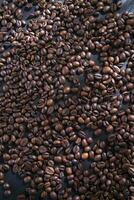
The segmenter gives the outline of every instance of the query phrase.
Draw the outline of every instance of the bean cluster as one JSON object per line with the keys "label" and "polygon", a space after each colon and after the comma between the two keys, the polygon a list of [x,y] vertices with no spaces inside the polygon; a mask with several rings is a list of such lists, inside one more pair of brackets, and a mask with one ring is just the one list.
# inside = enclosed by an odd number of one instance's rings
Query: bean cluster
{"label": "bean cluster", "polygon": [[24,0],[3,0],[0,9],[0,184],[4,190],[4,195],[7,197],[12,194],[12,186],[6,181],[5,174],[10,170],[21,178],[24,182],[26,186],[25,193],[18,196],[16,200],[36,200],[36,194],[39,193],[40,199],[61,200],[121,200],[134,199],[134,38],[134,13],[116,13],[121,6],[121,1],[105,0],[66,0],[63,2],[54,2],[43,0],[36,1]]}

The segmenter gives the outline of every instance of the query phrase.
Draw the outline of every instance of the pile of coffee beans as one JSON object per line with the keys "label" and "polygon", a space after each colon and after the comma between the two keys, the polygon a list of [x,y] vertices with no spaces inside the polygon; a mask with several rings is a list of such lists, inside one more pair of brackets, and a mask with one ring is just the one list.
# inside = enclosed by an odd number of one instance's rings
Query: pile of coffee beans
{"label": "pile of coffee beans", "polygon": [[25,192],[17,197],[17,200],[37,200],[36,194],[39,193],[39,199],[50,200],[123,200],[134,199],[134,38],[134,13],[117,13],[121,6],[121,1],[105,0],[69,0],[55,2],[44,0],[3,0],[0,9],[0,185],[3,189],[5,198],[12,195],[13,191],[5,176],[9,170],[19,176],[23,181],[26,187]]}

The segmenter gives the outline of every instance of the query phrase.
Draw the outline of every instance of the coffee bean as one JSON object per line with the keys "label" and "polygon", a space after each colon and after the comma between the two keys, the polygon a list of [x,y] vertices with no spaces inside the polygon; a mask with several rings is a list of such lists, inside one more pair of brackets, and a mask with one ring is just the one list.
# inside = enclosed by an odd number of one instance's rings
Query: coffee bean
{"label": "coffee bean", "polygon": [[79,117],[78,120],[79,123],[82,124],[84,123],[84,121],[82,117]]}
{"label": "coffee bean", "polygon": [[47,196],[47,192],[45,191],[44,190],[41,194],[41,198],[45,198]]}
{"label": "coffee bean", "polygon": [[62,162],[62,157],[60,156],[55,156],[54,159],[54,161],[59,163]]}
{"label": "coffee bean", "polygon": [[62,73],[63,75],[67,75],[69,72],[69,70],[67,66],[64,66],[62,69]]}
{"label": "coffee bean", "polygon": [[57,195],[54,191],[50,193],[50,198],[54,200],[57,200]]}
{"label": "coffee bean", "polygon": [[28,144],[28,139],[27,138],[23,138],[22,140],[21,138],[20,145],[24,147],[25,146]]}
{"label": "coffee bean", "polygon": [[31,181],[31,177],[30,176],[26,176],[24,179],[24,180],[25,183],[29,183]]}
{"label": "coffee bean", "polygon": [[108,125],[108,128],[107,126],[106,131],[110,133],[113,132],[113,126],[112,125]]}
{"label": "coffee bean", "polygon": [[17,196],[17,200],[25,200],[26,199],[25,195],[21,194]]}
{"label": "coffee bean", "polygon": [[67,174],[70,175],[72,174],[72,169],[68,167],[66,169]]}
{"label": "coffee bean", "polygon": [[11,195],[11,191],[9,190],[5,190],[4,193],[5,196],[7,197]]}
{"label": "coffee bean", "polygon": [[100,129],[96,129],[94,133],[97,137],[98,136],[102,134],[102,130]]}
{"label": "coffee bean", "polygon": [[88,153],[82,153],[81,158],[82,156],[83,161],[84,160],[88,159],[88,155],[89,157]]}
{"label": "coffee bean", "polygon": [[50,98],[47,102],[47,106],[52,106],[53,104],[53,100],[51,99]]}
{"label": "coffee bean", "polygon": [[134,193],[134,187],[132,186],[128,188],[130,189],[129,190],[133,193]]}
{"label": "coffee bean", "polygon": [[7,183],[4,183],[3,187],[6,191],[7,190],[10,188],[10,185]]}
{"label": "coffee bean", "polygon": [[4,179],[4,175],[1,171],[0,174],[0,180]]}
{"label": "coffee bean", "polygon": [[128,115],[128,120],[133,121],[134,121],[134,115]]}
{"label": "coffee bean", "polygon": [[70,93],[71,89],[70,87],[65,87],[64,90],[65,95],[66,94]]}
{"label": "coffee bean", "polygon": [[128,19],[127,22],[128,25],[134,25],[134,20],[132,19]]}
{"label": "coffee bean", "polygon": [[128,173],[129,171],[129,173],[133,178],[134,174],[134,169],[133,168],[129,168]]}
{"label": "coffee bean", "polygon": [[51,175],[54,174],[54,169],[51,167],[46,167],[46,170],[45,170],[47,174]]}

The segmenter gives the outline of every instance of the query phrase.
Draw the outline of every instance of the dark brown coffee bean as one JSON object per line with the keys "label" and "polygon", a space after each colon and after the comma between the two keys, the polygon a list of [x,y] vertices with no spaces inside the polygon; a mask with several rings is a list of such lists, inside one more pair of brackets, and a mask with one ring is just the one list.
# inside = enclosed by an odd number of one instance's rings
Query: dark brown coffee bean
{"label": "dark brown coffee bean", "polygon": [[4,183],[3,187],[6,191],[7,190],[10,188],[10,185],[7,183]]}
{"label": "dark brown coffee bean", "polygon": [[51,175],[54,174],[54,169],[51,167],[46,167],[46,170],[45,170],[47,174]]}
{"label": "dark brown coffee bean", "polygon": [[128,25],[134,25],[134,20],[132,19],[128,19],[127,22]]}
{"label": "dark brown coffee bean", "polygon": [[100,129],[96,129],[94,133],[97,137],[98,136],[102,134],[102,130]]}
{"label": "dark brown coffee bean", "polygon": [[134,121],[134,115],[130,115],[132,114],[128,115],[128,120],[133,121]]}
{"label": "dark brown coffee bean", "polygon": [[82,117],[79,117],[78,120],[79,123],[82,124],[84,123],[84,121]]}
{"label": "dark brown coffee bean", "polygon": [[132,186],[130,187],[129,188],[130,192],[134,193],[134,187]]}
{"label": "dark brown coffee bean", "polygon": [[31,181],[31,177],[30,176],[26,176],[24,179],[24,180],[25,183],[29,183]]}
{"label": "dark brown coffee bean", "polygon": [[67,75],[69,72],[69,70],[67,66],[66,66],[62,68],[62,73],[63,75]]}
{"label": "dark brown coffee bean", "polygon": [[54,100],[50,99],[48,100],[47,101],[47,106],[52,106],[53,105],[53,101]]}
{"label": "dark brown coffee bean", "polygon": [[17,200],[25,200],[26,199],[25,195],[21,194],[17,196]]}
{"label": "dark brown coffee bean", "polygon": [[69,175],[73,174],[72,173],[72,169],[69,167],[66,168],[66,173]]}
{"label": "dark brown coffee bean", "polygon": [[65,95],[66,94],[70,93],[71,89],[70,87],[65,87],[64,90]]}
{"label": "dark brown coffee bean", "polygon": [[54,159],[54,161],[59,163],[62,162],[62,157],[60,156],[55,156]]}
{"label": "dark brown coffee bean", "polygon": [[27,138],[23,138],[22,140],[21,138],[20,145],[24,147],[25,146],[28,144],[28,139]]}
{"label": "dark brown coffee bean", "polygon": [[11,195],[11,191],[9,190],[5,190],[4,193],[5,196],[7,197]]}
{"label": "dark brown coffee bean", "polygon": [[110,133],[113,132],[113,126],[112,125],[108,125],[108,128],[107,126],[106,131]]}
{"label": "dark brown coffee bean", "polygon": [[134,169],[133,168],[129,168],[128,171],[129,173],[133,178],[134,174]]}
{"label": "dark brown coffee bean", "polygon": [[50,198],[54,200],[57,200],[57,195],[53,190],[50,194]]}
{"label": "dark brown coffee bean", "polygon": [[0,174],[0,180],[4,179],[4,175],[1,171]]}

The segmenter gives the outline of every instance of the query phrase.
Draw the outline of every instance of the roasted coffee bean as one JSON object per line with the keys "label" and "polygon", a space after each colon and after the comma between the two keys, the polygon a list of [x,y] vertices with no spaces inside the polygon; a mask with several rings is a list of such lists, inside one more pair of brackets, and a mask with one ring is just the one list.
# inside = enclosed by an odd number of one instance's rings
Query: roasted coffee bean
{"label": "roasted coffee bean", "polygon": [[107,126],[106,131],[110,133],[113,132],[113,126],[112,125],[108,125],[108,128]]}
{"label": "roasted coffee bean", "polygon": [[54,200],[57,200],[57,195],[54,191],[50,193],[50,198]]}
{"label": "roasted coffee bean", "polygon": [[4,173],[2,172],[0,172],[0,180],[4,179]]}
{"label": "roasted coffee bean", "polygon": [[46,173],[50,175],[54,174],[54,169],[51,167],[46,167]]}
{"label": "roasted coffee bean", "polygon": [[134,177],[134,168],[129,168],[128,171],[131,176]]}
{"label": "roasted coffee bean", "polygon": [[30,176],[26,176],[24,179],[24,180],[25,183],[29,183],[31,181],[31,177]]}
{"label": "roasted coffee bean", "polygon": [[25,195],[21,194],[17,196],[17,200],[25,200],[26,199]]}
{"label": "roasted coffee bean", "polygon": [[25,146],[28,144],[28,139],[27,138],[23,138],[22,140],[21,138],[20,145],[24,147]]}
{"label": "roasted coffee bean", "polygon": [[129,188],[130,192],[134,193],[134,187],[132,186]]}
{"label": "roasted coffee bean", "polygon": [[4,193],[5,196],[7,197],[11,195],[11,190],[5,190]]}
{"label": "roasted coffee bean", "polygon": [[88,155],[89,157],[88,153],[82,153],[81,158],[82,156],[83,161],[84,160],[88,159]]}

